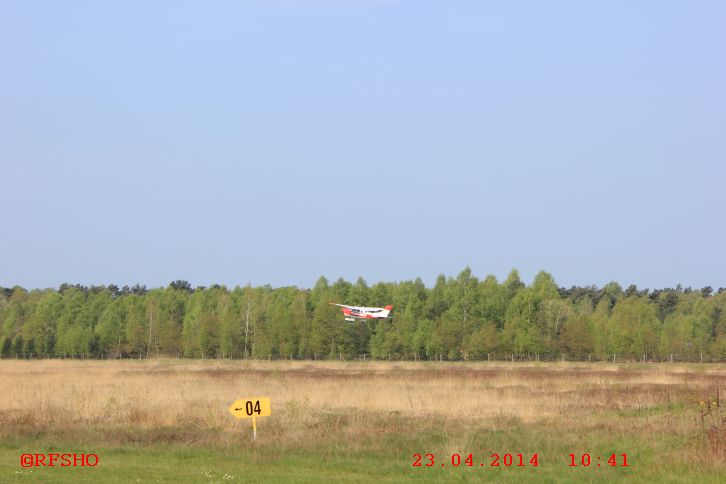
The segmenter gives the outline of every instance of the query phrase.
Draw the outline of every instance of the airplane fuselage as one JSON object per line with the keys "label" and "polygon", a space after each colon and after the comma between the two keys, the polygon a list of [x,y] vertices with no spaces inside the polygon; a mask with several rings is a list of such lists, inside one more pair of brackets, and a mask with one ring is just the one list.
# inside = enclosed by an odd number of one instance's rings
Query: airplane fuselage
{"label": "airplane fuselage", "polygon": [[334,303],[330,303],[340,307],[347,321],[354,321],[357,319],[387,319],[392,308],[390,305],[384,308],[374,307],[368,307],[350,306]]}

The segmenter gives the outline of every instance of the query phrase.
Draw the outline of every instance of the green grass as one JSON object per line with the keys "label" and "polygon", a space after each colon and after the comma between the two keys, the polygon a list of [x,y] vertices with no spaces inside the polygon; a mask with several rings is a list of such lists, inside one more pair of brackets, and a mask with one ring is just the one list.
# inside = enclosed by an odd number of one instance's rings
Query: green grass
{"label": "green grass", "polygon": [[[540,424],[528,426],[515,423],[497,430],[460,428],[446,432],[412,432],[405,435],[392,433],[345,442],[332,435],[329,443],[295,447],[283,442],[277,443],[260,438],[257,444],[252,444],[247,436],[240,435],[240,446],[192,446],[177,444],[138,445],[130,444],[117,446],[55,442],[51,447],[43,437],[13,439],[0,444],[0,482],[179,482],[202,483],[267,482],[497,482],[597,482],[601,481],[654,482],[726,482],[726,467],[718,462],[705,465],[698,454],[678,452],[690,446],[689,437],[668,436],[654,439],[636,437],[628,433],[615,433],[612,429],[603,427],[584,434]],[[100,463],[93,468],[51,467],[21,468],[19,455],[26,453],[70,452],[99,454]],[[526,454],[525,467],[489,467],[493,452]],[[570,452],[592,454],[592,466],[568,467]],[[413,467],[413,453],[436,455],[433,467]],[[627,453],[629,467],[610,467],[606,462],[609,455]],[[454,451],[463,455],[460,467],[451,466],[451,455]],[[539,468],[528,465],[529,455],[539,453]],[[469,452],[474,455],[474,467],[469,467],[463,462]]]}

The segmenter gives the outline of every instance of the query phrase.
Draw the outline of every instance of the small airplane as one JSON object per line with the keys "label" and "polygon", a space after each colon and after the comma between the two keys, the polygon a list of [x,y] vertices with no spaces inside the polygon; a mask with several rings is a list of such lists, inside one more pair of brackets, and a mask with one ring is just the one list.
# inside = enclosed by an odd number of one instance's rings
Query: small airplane
{"label": "small airplane", "polygon": [[341,307],[346,321],[354,322],[357,319],[393,319],[388,315],[394,306],[388,305],[383,308],[373,307],[365,307],[351,306],[334,303],[329,303],[332,305]]}

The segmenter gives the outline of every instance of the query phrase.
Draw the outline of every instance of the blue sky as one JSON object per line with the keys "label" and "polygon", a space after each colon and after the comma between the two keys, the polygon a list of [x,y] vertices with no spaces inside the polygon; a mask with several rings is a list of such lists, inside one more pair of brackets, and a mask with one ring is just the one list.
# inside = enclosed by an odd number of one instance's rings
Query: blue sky
{"label": "blue sky", "polygon": [[600,285],[612,280],[644,287],[726,285],[726,61],[726,3],[715,1],[487,2],[274,0],[270,1],[37,1],[0,3],[0,259],[0,286],[52,287],[64,282],[164,285],[177,278],[196,285],[249,283],[311,287],[318,277],[393,281],[421,277],[430,285],[439,273],[455,275],[468,264],[479,277],[492,273],[501,279],[515,266],[527,282],[541,269],[551,272],[559,284]]}

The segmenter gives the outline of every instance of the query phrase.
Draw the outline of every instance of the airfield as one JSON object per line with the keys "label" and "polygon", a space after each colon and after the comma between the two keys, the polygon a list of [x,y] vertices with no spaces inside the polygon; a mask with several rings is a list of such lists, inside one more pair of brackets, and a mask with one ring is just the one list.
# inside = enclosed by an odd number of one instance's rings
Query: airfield
{"label": "airfield", "polygon": [[[0,360],[0,482],[457,482],[596,482],[726,482],[726,427],[721,399],[726,391],[726,364],[481,362],[477,363],[418,362],[354,362],[187,360]],[[95,453],[100,460],[94,467],[20,466],[21,453]],[[271,416],[257,419],[258,439],[253,442],[250,420],[233,418],[228,409],[235,399],[259,396],[271,398]]]}

